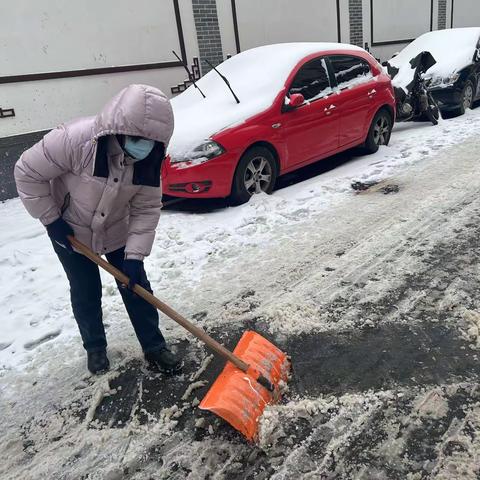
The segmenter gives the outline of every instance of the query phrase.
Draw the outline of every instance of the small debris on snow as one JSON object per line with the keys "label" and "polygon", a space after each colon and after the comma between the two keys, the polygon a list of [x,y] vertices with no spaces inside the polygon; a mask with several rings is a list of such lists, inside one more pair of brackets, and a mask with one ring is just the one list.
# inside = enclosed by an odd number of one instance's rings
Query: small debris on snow
{"label": "small debris on snow", "polygon": [[397,193],[400,191],[399,185],[391,183],[386,183],[386,181],[377,181],[371,180],[369,181],[355,181],[351,183],[351,188],[358,193],[365,192],[380,192],[384,194]]}
{"label": "small debris on snow", "polygon": [[399,192],[399,186],[394,184],[389,184],[382,188],[381,189],[381,190],[384,194],[397,193]]}
{"label": "small debris on snow", "polygon": [[190,395],[194,390],[202,387],[208,384],[208,381],[196,381],[198,382],[191,383],[187,389],[184,394],[181,398],[181,400],[187,400]]}
{"label": "small debris on snow", "polygon": [[108,378],[99,382],[96,390],[93,397],[92,402],[87,412],[85,419],[86,424],[89,424],[93,419],[95,415],[96,410],[106,396],[114,395],[117,391],[111,389],[109,384],[109,380]]}
{"label": "small debris on snow", "polygon": [[351,188],[356,191],[358,192],[363,191],[365,191],[369,189],[373,186],[377,184],[379,182],[371,181],[364,182],[360,181],[353,181],[351,184]]}
{"label": "small debris on snow", "polygon": [[214,357],[213,355],[210,355],[205,358],[197,371],[191,375],[190,380],[191,381],[196,381],[208,367]]}
{"label": "small debris on snow", "polygon": [[203,417],[199,417],[201,418],[196,419],[195,423],[195,427],[198,428],[205,428],[206,424],[206,419]]}

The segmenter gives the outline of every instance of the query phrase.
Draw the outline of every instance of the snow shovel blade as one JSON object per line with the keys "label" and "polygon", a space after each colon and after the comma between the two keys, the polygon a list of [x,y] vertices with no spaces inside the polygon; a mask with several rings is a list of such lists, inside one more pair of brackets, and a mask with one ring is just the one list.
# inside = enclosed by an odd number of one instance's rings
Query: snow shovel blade
{"label": "snow shovel blade", "polygon": [[[290,368],[290,363],[286,354],[256,332],[247,331],[242,336],[233,353],[250,366],[249,372],[245,373],[228,361],[223,370],[201,402],[198,408],[211,411],[222,418],[239,431],[249,440],[254,440],[258,430],[258,421],[267,404],[278,402],[280,397],[279,386],[281,381],[286,382]],[[258,373],[264,376],[274,386],[274,392],[269,391],[257,381]]]}

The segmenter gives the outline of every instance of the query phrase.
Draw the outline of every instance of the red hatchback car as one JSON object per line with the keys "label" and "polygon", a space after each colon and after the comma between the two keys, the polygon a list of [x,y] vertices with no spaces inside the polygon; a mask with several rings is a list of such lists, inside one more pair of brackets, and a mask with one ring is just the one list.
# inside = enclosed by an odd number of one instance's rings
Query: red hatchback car
{"label": "red hatchback car", "polygon": [[238,204],[246,202],[253,194],[262,192],[271,193],[278,176],[356,146],[363,145],[366,152],[374,152],[389,142],[395,114],[394,95],[390,79],[376,60],[363,49],[351,45],[318,43],[296,43],[263,46],[239,54],[220,64],[217,71],[211,71],[184,92],[172,100],[175,117],[175,130],[162,171],[164,194],[179,197],[231,197],[232,202]]}

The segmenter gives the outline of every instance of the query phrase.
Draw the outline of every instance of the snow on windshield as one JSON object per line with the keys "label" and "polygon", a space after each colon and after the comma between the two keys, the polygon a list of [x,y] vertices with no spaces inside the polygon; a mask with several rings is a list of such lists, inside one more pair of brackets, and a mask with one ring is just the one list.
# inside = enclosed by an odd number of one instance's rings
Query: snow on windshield
{"label": "snow on windshield", "polygon": [[237,104],[230,91],[217,73],[212,70],[196,83],[208,98],[204,99],[193,85],[172,101],[175,118],[175,129],[168,151],[173,157],[185,158],[191,150],[216,133],[224,129],[240,123],[270,107],[283,87],[290,73],[302,58],[311,54],[328,50],[363,50],[351,45],[332,43],[286,43],[259,47],[243,52],[229,59],[218,66],[218,70],[226,76],[241,102]]}
{"label": "snow on windshield", "polygon": [[429,32],[419,37],[407,46],[395,57],[389,60],[389,64],[394,67],[399,68],[399,72],[394,78],[392,82],[395,87],[405,88],[413,79],[414,69],[411,68],[409,61],[423,51],[429,51],[438,62],[427,71],[426,77],[436,77],[447,78],[472,63],[476,47],[480,37],[480,28],[460,28]]}

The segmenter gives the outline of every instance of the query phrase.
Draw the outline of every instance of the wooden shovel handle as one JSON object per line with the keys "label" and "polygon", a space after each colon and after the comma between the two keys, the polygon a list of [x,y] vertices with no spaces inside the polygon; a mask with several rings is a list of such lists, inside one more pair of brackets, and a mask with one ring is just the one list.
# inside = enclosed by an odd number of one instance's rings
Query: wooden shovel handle
{"label": "wooden shovel handle", "polygon": [[[222,345],[209,336],[204,330],[194,325],[177,312],[138,284],[136,284],[133,289],[135,293],[156,308],[183,327],[197,338],[203,342],[211,349],[218,354],[235,365],[235,366],[246,373],[249,369],[249,365],[236,356]],[[129,285],[129,278],[122,272],[98,255],[94,253],[91,249],[72,236],[68,236],[68,240],[75,249],[112,275],[121,283],[125,285]]]}

